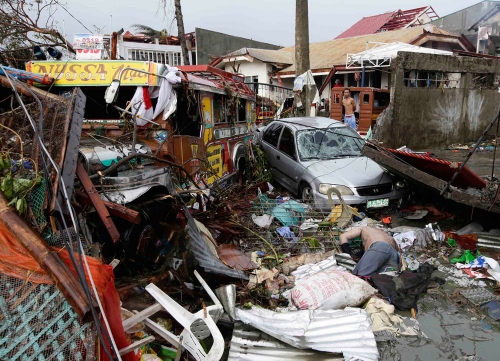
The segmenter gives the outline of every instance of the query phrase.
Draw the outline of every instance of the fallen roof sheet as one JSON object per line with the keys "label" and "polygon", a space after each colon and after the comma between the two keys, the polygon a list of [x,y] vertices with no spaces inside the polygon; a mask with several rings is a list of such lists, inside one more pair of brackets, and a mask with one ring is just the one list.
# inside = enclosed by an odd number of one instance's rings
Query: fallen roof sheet
{"label": "fallen roof sheet", "polygon": [[342,310],[303,310],[277,313],[266,309],[253,307],[249,310],[236,309],[236,315],[238,319],[292,346],[302,349],[312,349],[325,352],[338,353],[342,352],[347,360],[361,359],[366,360],[377,360],[379,355],[374,335],[371,328],[371,318],[363,309],[346,307]]}
{"label": "fallen roof sheet", "polygon": [[[428,154],[411,153],[403,150],[397,150],[388,148],[384,148],[390,152],[416,168],[435,176],[440,179],[447,182],[451,179],[462,162],[454,163],[439,158],[433,157]],[[471,170],[466,165],[464,167],[453,182],[452,185],[462,189],[467,189],[468,187],[472,187],[481,189],[486,186],[486,181]]]}
{"label": "fallen roof sheet", "polygon": [[326,353],[313,350],[302,350],[291,346],[267,334],[241,322],[237,322],[234,327],[233,334],[231,341],[228,361],[253,361],[257,360],[262,361],[288,360],[307,361],[311,360],[320,361],[331,361],[344,360],[343,357],[337,354]]}
{"label": "fallen roof sheet", "polygon": [[[403,177],[413,183],[427,188],[439,192],[447,186],[447,182],[432,175],[416,168],[405,161],[400,159],[390,152],[371,143],[366,143],[362,149],[362,154],[378,163],[382,166],[390,171]],[[464,192],[453,186],[451,186],[448,191],[442,196],[459,203],[493,212],[500,213],[500,204],[488,202],[479,197]]]}

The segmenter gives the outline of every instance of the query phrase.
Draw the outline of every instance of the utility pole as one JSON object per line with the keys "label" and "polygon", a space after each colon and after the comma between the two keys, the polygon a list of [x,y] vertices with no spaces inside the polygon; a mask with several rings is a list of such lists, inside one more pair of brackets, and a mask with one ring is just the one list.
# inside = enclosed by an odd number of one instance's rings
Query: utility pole
{"label": "utility pole", "polygon": [[[296,0],[295,38],[295,75],[296,77],[304,73],[310,69],[309,38],[308,6],[308,0]],[[312,101],[311,94],[312,93],[310,87],[306,85],[300,95],[301,101],[305,111],[305,116],[310,116],[310,106]]]}
{"label": "utility pole", "polygon": [[180,42],[182,55],[183,57],[184,65],[190,65],[189,56],[187,46],[185,33],[184,28],[183,19],[180,0],[176,0],[174,1],[175,7],[175,14],[178,30],[178,34]]}

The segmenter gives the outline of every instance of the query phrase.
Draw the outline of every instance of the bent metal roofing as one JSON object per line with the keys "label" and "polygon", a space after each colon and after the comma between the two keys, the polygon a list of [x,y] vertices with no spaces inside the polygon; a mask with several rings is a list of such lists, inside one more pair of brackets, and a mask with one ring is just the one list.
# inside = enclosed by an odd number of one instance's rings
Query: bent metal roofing
{"label": "bent metal roofing", "polygon": [[346,38],[351,37],[372,34],[376,32],[386,23],[390,20],[395,12],[389,12],[372,16],[364,17],[342,33],[335,38],[336,39]]}
{"label": "bent metal roofing", "polygon": [[[413,27],[405,29],[390,31],[367,35],[348,38],[334,39],[329,41],[314,43],[310,44],[310,63],[312,71],[329,71],[333,65],[341,65],[346,63],[346,54],[356,54],[367,50],[367,43],[372,42],[386,43],[401,42],[410,44],[424,34],[447,36],[455,39],[459,38],[459,35],[445,31],[434,26],[428,24],[421,26]],[[283,69],[280,73],[295,72],[295,65]],[[275,52],[289,52],[294,53],[294,46],[278,50]]]}

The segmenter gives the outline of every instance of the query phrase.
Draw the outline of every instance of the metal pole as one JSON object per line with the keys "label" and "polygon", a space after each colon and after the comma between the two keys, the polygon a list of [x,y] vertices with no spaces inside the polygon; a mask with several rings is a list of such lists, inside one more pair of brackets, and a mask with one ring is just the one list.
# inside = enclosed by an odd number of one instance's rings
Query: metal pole
{"label": "metal pole", "polygon": [[365,81],[365,68],[363,65],[362,72],[361,83],[361,87],[364,87]]}
{"label": "metal pole", "polygon": [[447,184],[440,193],[441,196],[447,191],[451,183],[453,183],[453,182],[464,167],[470,158],[475,152],[486,135],[493,126],[500,116],[500,109],[499,112],[494,118],[488,126],[472,149],[467,155],[466,159],[464,161],[460,166]]}
{"label": "metal pole", "polygon": [[498,139],[499,127],[500,123],[500,119],[497,119],[497,127],[495,137],[495,146],[493,156],[492,170],[491,181],[493,181],[495,164],[496,154]]}

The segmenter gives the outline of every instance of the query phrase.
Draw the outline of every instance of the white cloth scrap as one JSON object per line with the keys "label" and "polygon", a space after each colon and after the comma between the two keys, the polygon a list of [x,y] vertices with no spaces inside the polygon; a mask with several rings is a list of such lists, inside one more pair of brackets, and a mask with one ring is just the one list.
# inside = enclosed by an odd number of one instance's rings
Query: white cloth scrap
{"label": "white cloth scrap", "polygon": [[394,239],[398,245],[401,249],[401,250],[405,250],[404,249],[412,246],[416,238],[415,233],[412,231],[408,231],[410,232],[401,233],[397,235],[393,236]]}
{"label": "white cloth scrap", "polygon": [[254,223],[260,227],[263,228],[267,228],[271,225],[274,218],[272,215],[268,215],[266,214],[259,216],[255,215],[257,214],[252,214],[251,216]]}

